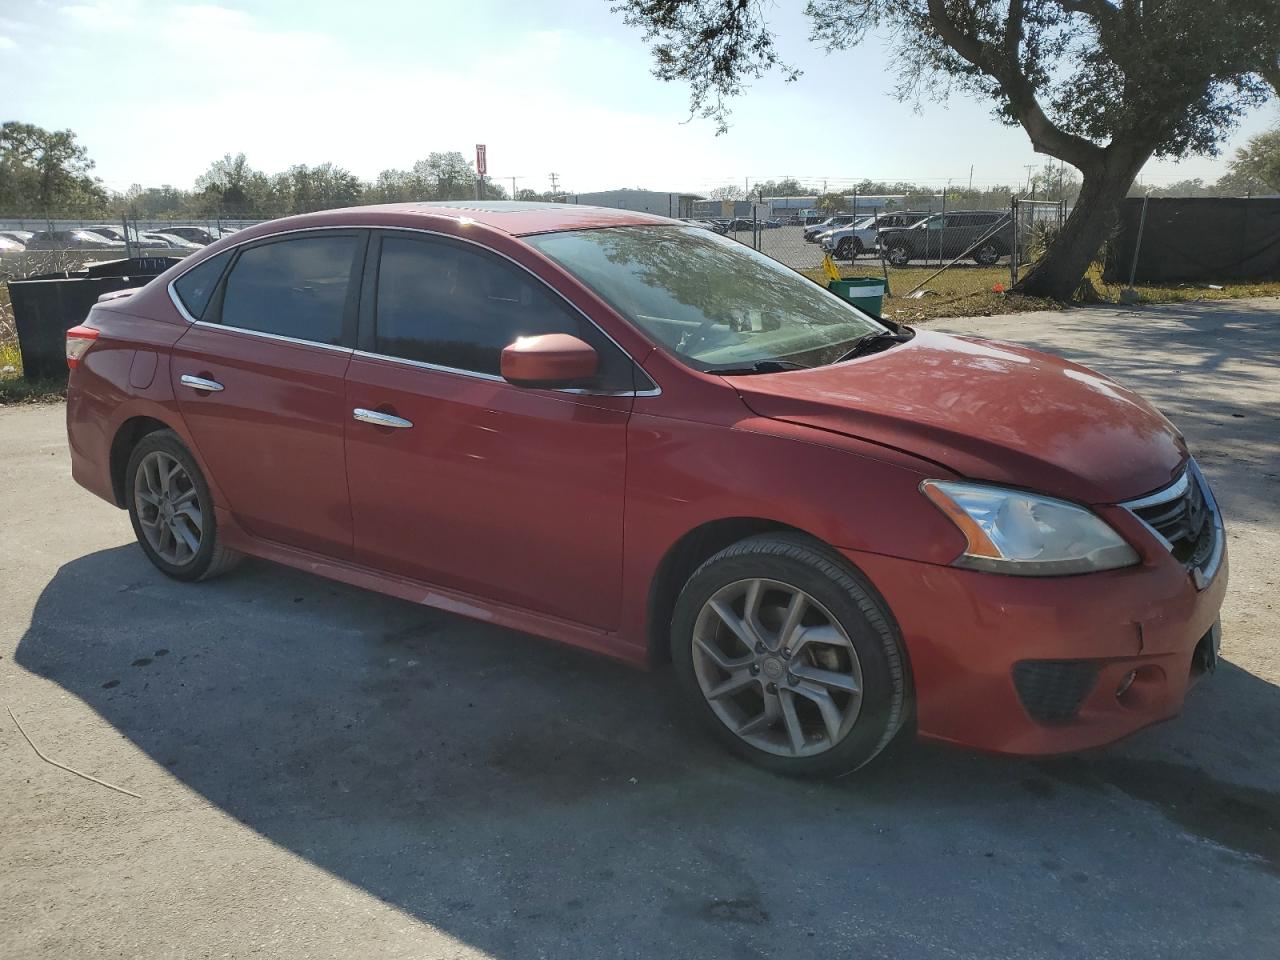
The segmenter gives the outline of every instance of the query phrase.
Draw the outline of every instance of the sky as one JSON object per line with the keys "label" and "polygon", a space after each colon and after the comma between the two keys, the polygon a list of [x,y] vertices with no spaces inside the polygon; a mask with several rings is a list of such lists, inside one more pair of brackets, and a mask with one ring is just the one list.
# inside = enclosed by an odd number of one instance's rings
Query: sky
{"label": "sky", "polygon": [[[862,179],[984,185],[1026,183],[1028,164],[1043,165],[1020,130],[998,125],[988,106],[960,96],[915,108],[894,99],[890,50],[874,37],[853,50],[829,55],[811,43],[799,0],[772,7],[782,56],[805,72],[797,82],[764,78],[733,104],[732,129],[718,137],[713,121],[689,118],[687,88],[652,78],[650,56],[638,30],[625,26],[606,0],[362,0],[288,0],[194,3],[129,0],[2,0],[0,15],[0,117],[74,130],[97,164],[95,172],[112,190],[167,184],[185,188],[219,156],[244,151],[253,167],[272,173],[297,163],[333,162],[368,180],[386,168],[405,168],[432,151],[458,150],[471,158],[476,143],[487,144],[489,174],[507,186],[545,190],[554,171],[562,190],[577,192],[628,187],[691,192],[788,176],[835,190]],[[1218,157],[1149,164],[1140,182],[1161,185],[1187,178],[1218,179],[1233,149],[1280,120],[1275,101],[1249,115]]]}

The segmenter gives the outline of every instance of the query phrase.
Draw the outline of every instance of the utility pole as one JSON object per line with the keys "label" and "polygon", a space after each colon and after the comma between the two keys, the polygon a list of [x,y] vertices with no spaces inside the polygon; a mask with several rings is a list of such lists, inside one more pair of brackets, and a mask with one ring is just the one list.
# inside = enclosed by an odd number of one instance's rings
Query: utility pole
{"label": "utility pole", "polygon": [[973,175],[974,167],[971,163],[968,186],[969,191],[972,191]]}
{"label": "utility pole", "polygon": [[558,197],[558,174],[552,171],[549,175],[552,196],[552,200],[555,201]]}
{"label": "utility pole", "polygon": [[510,177],[512,184],[512,190],[511,197],[513,201],[516,199],[516,193],[517,191],[516,187],[517,177]]}
{"label": "utility pole", "polygon": [[1035,166],[1035,163],[1025,165],[1027,172],[1027,194],[1031,194],[1031,173]]}

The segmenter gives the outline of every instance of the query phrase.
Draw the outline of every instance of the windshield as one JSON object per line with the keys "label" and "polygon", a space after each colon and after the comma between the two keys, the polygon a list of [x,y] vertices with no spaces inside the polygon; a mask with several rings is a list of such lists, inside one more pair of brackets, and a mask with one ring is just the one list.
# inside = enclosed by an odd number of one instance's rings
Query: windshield
{"label": "windshield", "polygon": [[818,366],[840,360],[854,340],[887,328],[810,279],[734,240],[697,227],[632,226],[546,234],[524,238],[527,242],[560,264],[673,354],[696,369],[750,365],[760,361],[783,360],[806,366]]}

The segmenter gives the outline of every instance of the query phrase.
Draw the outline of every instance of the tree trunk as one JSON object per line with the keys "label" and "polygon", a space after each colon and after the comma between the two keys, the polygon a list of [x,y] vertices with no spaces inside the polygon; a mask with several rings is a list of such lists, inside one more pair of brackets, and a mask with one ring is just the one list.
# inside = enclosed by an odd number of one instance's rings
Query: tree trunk
{"label": "tree trunk", "polygon": [[1109,155],[1099,166],[1084,170],[1081,190],[1071,213],[1050,250],[1014,288],[1015,292],[1062,301],[1071,299],[1102,245],[1111,235],[1118,220],[1119,206],[1152,151],[1128,151],[1122,158],[1113,154],[1114,147],[1108,150]]}

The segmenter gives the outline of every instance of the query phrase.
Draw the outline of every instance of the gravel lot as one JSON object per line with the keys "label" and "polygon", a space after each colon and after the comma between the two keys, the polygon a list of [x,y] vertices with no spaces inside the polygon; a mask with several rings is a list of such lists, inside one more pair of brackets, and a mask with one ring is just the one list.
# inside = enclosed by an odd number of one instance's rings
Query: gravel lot
{"label": "gravel lot", "polygon": [[683,957],[1274,958],[1280,934],[1280,672],[1276,558],[1280,550],[1280,299],[1125,310],[1102,309],[949,321],[946,327],[1032,343],[1078,358],[1148,393],[1186,432],[1228,515],[1233,583],[1224,617],[1224,666],[1192,692],[1183,717],[1104,752],[1053,762],[1021,762],[904,743],[859,776],[828,785],[780,781],[729,760],[679,718],[667,674],[649,675],[526,637],[253,561],[218,582],[188,587],[165,580],[134,546],[126,517],[71,483],[60,406],[0,410],[0,696],[45,755],[140,795],[136,800],[41,762],[4,711],[0,718],[0,949],[6,959],[106,957]]}

